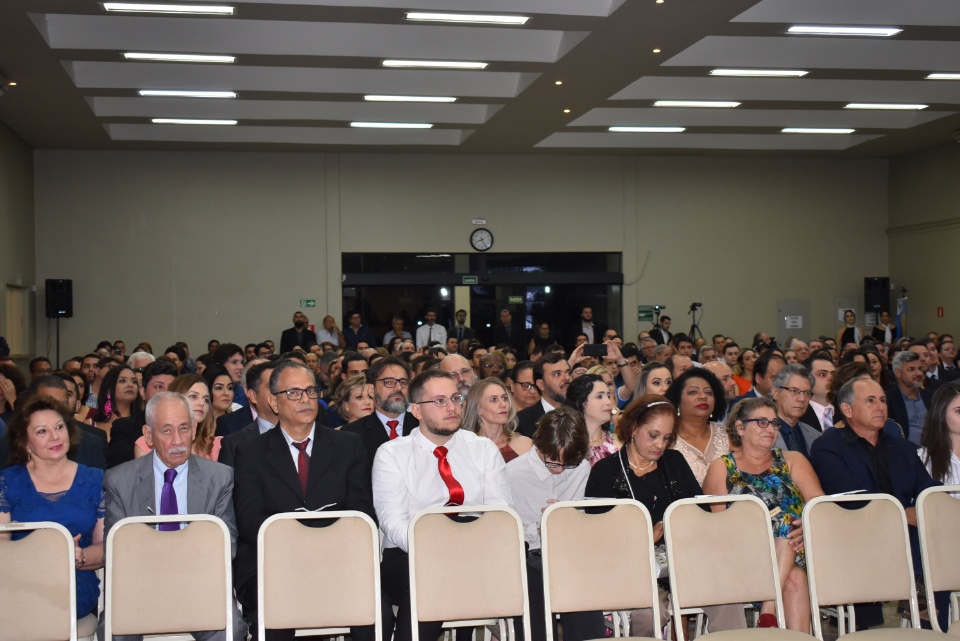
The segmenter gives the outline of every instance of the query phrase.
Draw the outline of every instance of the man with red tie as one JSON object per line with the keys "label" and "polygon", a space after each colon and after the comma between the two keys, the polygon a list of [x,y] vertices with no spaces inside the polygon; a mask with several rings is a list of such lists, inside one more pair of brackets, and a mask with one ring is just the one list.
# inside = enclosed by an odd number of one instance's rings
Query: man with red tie
{"label": "man with red tie", "polygon": [[340,430],[361,435],[371,466],[378,448],[389,441],[408,434],[419,425],[418,419],[407,411],[407,392],[411,377],[410,366],[398,356],[389,356],[378,360],[366,370],[367,383],[373,386],[374,396],[374,413],[343,426]]}
{"label": "man with red tie", "polygon": [[[396,439],[378,448],[373,467],[373,485],[374,503],[384,537],[384,547],[381,571],[383,589],[398,609],[395,641],[409,641],[412,636],[409,601],[408,546],[407,534],[410,519],[422,509],[447,505],[501,505],[512,506],[513,502],[502,456],[492,441],[460,428],[466,398],[459,392],[452,376],[439,370],[429,370],[417,376],[409,385],[412,415],[420,421],[420,426],[406,438]],[[419,622],[420,639],[433,640],[440,635],[442,622]]]}

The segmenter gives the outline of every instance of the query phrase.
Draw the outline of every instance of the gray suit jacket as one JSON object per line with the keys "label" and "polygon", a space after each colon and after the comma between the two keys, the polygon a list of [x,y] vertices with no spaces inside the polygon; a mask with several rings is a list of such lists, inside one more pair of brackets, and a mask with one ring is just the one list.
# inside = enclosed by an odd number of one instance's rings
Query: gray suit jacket
{"label": "gray suit jacket", "polygon": [[[810,452],[814,441],[821,436],[821,433],[806,423],[801,421],[796,424],[805,442],[808,454]],[[789,451],[781,433],[778,430],[776,442],[774,447],[779,448],[783,451]]]}
{"label": "gray suit jacket", "polygon": [[[123,518],[137,516],[154,516],[156,512],[155,484],[153,470],[155,452],[107,470],[104,481],[105,507],[104,538],[115,523]],[[223,520],[230,532],[232,555],[236,554],[237,529],[232,497],[233,485],[233,470],[228,466],[192,455],[189,459],[188,476],[187,506],[190,514],[210,514]]]}

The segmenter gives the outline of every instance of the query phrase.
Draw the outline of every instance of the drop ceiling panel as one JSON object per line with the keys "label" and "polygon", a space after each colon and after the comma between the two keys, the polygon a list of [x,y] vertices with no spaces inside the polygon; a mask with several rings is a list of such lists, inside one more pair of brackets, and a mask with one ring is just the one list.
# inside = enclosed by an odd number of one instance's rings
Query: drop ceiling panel
{"label": "drop ceiling panel", "polygon": [[877,137],[865,135],[803,135],[781,134],[669,134],[578,133],[566,132],[554,134],[535,146],[542,148],[595,148],[618,149],[691,149],[714,150],[722,149],[791,151],[844,150]]}
{"label": "drop ceiling panel", "polygon": [[71,74],[78,87],[96,89],[189,89],[357,94],[387,94],[509,98],[517,95],[536,75],[507,72],[342,69],[338,68],[274,67],[247,67],[232,65],[213,65],[76,61],[69,65]]}
{"label": "drop ceiling panel", "polygon": [[246,120],[276,120],[371,121],[482,124],[492,114],[489,106],[480,104],[449,104],[297,101],[164,98],[123,98],[98,97],[90,99],[94,113],[99,117],[144,117],[237,119]]}
{"label": "drop ceiling panel", "polygon": [[891,0],[782,0],[763,0],[732,20],[737,22],[855,25],[860,26],[904,26],[908,25],[927,26],[960,26],[960,5],[954,0],[910,0],[906,2]]}
{"label": "drop ceiling panel", "polygon": [[823,109],[819,110],[735,109],[600,108],[591,111],[572,122],[570,126],[664,126],[745,127],[802,127],[903,129],[912,127],[950,115],[953,112],[907,111],[878,111]]}
{"label": "drop ceiling panel", "polygon": [[456,129],[406,130],[381,130],[346,128],[280,127],[252,126],[204,126],[136,124],[107,124],[106,128],[111,138],[117,140],[180,142],[243,143],[354,145],[374,146],[389,145],[459,145],[466,132]]}
{"label": "drop ceiling panel", "polygon": [[[460,26],[363,24],[225,19],[198,20],[194,17],[138,17],[53,14],[45,16],[47,39],[53,49],[102,49],[124,51],[190,52],[197,53],[399,58],[455,60],[553,62],[559,57],[564,33],[559,31],[523,30],[512,28],[473,28]],[[586,34],[568,34],[568,39],[582,39]]]}
{"label": "drop ceiling panel", "polygon": [[664,62],[662,66],[747,67],[802,69],[818,68],[825,69],[868,69],[934,71],[960,71],[960,42],[905,40],[874,38],[853,38],[798,36],[768,37],[708,36]]}

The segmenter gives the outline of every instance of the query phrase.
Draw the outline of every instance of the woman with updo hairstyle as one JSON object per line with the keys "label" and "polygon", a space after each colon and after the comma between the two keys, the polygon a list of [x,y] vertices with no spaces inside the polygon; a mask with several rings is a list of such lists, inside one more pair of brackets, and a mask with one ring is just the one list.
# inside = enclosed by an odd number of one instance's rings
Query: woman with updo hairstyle
{"label": "woman with updo hairstyle", "polygon": [[644,395],[651,394],[663,395],[673,382],[672,374],[669,369],[664,364],[657,361],[653,361],[642,366],[634,394],[634,398],[639,398]]}
{"label": "woman with updo hairstyle", "polygon": [[753,377],[754,365],[757,359],[757,353],[754,349],[746,348],[740,351],[736,359],[733,378],[736,382],[738,387],[738,395],[745,395],[753,386]]}
{"label": "woman with updo hairstyle", "polygon": [[497,446],[506,464],[529,451],[533,445],[533,440],[516,432],[518,423],[517,414],[511,395],[506,386],[499,378],[489,377],[474,383],[468,391],[461,427],[491,440]]}
{"label": "woman with updo hairstyle", "polygon": [[588,373],[572,381],[567,389],[566,404],[584,415],[590,442],[589,460],[591,465],[615,453],[621,445],[607,429],[611,422],[613,407],[613,396],[608,385],[601,376]]}
{"label": "woman with updo hairstyle", "polygon": [[[624,410],[617,424],[616,434],[624,444],[617,453],[598,462],[592,469],[586,485],[585,495],[597,498],[633,499],[643,504],[649,512],[653,523],[653,538],[656,543],[663,543],[663,514],[673,502],[703,494],[700,485],[682,454],[671,447],[675,432],[676,407],[666,397],[658,395],[644,395],[631,402]],[[703,608],[710,618],[711,631],[746,628],[743,606],[739,604]],[[653,637],[651,611],[638,609],[631,614],[631,637]],[[667,592],[660,588],[661,621],[666,619]]]}
{"label": "woman with updo hairstyle", "polygon": [[[70,411],[49,396],[34,396],[21,404],[8,426],[11,466],[0,472],[0,523],[50,521],[63,525],[74,539],[77,617],[82,618],[95,612],[100,591],[96,572],[103,564],[104,499],[102,486],[104,474],[102,470],[78,464],[68,458],[69,451],[79,442],[80,432],[72,423]],[[16,540],[29,536],[30,532],[16,532],[12,538]],[[0,545],[11,538],[10,532],[0,535]],[[41,600],[47,596],[41,594],[36,597]]]}
{"label": "woman with updo hairstyle", "polygon": [[677,409],[675,438],[672,447],[682,453],[698,481],[702,483],[709,465],[717,458],[729,452],[730,448],[726,430],[721,420],[725,415],[726,403],[722,384],[713,373],[702,368],[690,368],[675,379],[665,395]]}
{"label": "woman with updo hairstyle", "polygon": [[[806,568],[802,538],[802,514],[805,503],[824,493],[810,462],[800,452],[784,451],[774,447],[779,433],[777,405],[767,396],[743,399],[733,407],[725,423],[732,451],[711,463],[703,484],[704,493],[712,495],[752,495],[764,502],[770,512],[787,628],[809,635],[811,614],[807,586]],[[758,627],[777,627],[777,621],[774,601],[761,604]],[[718,512],[726,509],[726,505],[713,505],[711,510]]]}
{"label": "woman with updo hairstyle", "polygon": [[130,367],[124,365],[111,368],[104,377],[101,383],[97,399],[97,412],[89,423],[105,432],[109,442],[112,425],[119,418],[129,417],[139,412],[141,400],[139,392],[139,383],[136,375]]}
{"label": "woman with updo hairstyle", "polygon": [[211,403],[214,423],[222,416],[232,411],[234,394],[234,385],[228,372],[223,366],[215,364],[205,368],[201,376],[208,386],[211,396]]}
{"label": "woman with updo hairstyle", "polygon": [[360,375],[349,378],[338,386],[327,412],[328,426],[337,428],[369,415],[374,412],[374,405],[373,386],[367,383],[365,375]]}

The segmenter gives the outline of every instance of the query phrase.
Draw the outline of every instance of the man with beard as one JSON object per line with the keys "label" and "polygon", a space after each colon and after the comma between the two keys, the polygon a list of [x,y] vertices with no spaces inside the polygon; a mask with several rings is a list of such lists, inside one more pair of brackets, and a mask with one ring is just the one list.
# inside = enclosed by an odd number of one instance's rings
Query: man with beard
{"label": "man with beard", "polygon": [[[398,607],[395,641],[410,641],[412,634],[409,598],[408,529],[411,518],[422,509],[447,505],[513,505],[502,456],[492,441],[460,428],[466,398],[458,392],[453,376],[438,370],[429,370],[414,378],[409,387],[412,415],[420,421],[420,427],[412,432],[408,438],[397,439],[378,449],[373,468],[374,504],[384,536],[381,572],[383,588],[391,602]],[[440,635],[442,622],[422,622],[418,623],[420,639],[435,639]],[[389,638],[390,630],[385,628],[384,638]]]}
{"label": "man with beard", "polygon": [[358,434],[362,437],[371,465],[378,448],[389,441],[408,434],[419,425],[419,419],[407,412],[407,391],[411,376],[409,365],[397,356],[389,356],[378,360],[366,371],[367,383],[374,386],[374,413],[343,426],[341,430]]}
{"label": "man with beard", "polygon": [[294,326],[283,331],[281,338],[280,352],[285,353],[291,351],[296,347],[300,347],[306,349],[310,342],[318,343],[316,333],[307,328],[308,323],[308,319],[303,313],[298,311],[293,316],[293,320]]}
{"label": "man with beard", "polygon": [[440,370],[452,376],[457,387],[457,391],[465,397],[468,393],[470,388],[477,380],[477,376],[475,371],[468,360],[459,354],[449,354],[442,359],[439,365]]}
{"label": "man with beard", "polygon": [[518,413],[518,432],[531,438],[536,430],[536,425],[540,418],[550,411],[562,406],[566,398],[566,392],[571,382],[570,367],[569,363],[564,359],[562,354],[551,353],[538,360],[534,365],[533,374],[535,383],[541,394],[540,402],[534,404]]}
{"label": "man with beard", "polygon": [[702,364],[703,368],[710,371],[716,375],[724,389],[725,400],[729,407],[732,402],[738,395],[738,390],[736,382],[733,378],[733,373],[730,367],[724,361],[709,360]]}
{"label": "man with beard", "polygon": [[886,390],[886,402],[890,417],[900,425],[907,439],[916,445],[920,445],[928,407],[932,401],[933,392],[925,388],[925,363],[920,354],[912,350],[897,353],[894,357],[892,365],[896,384]]}

